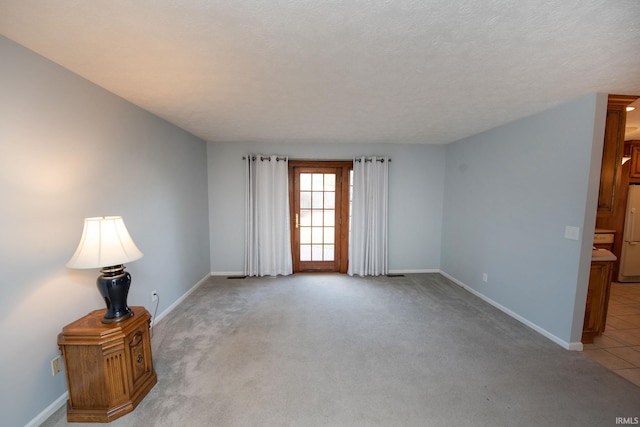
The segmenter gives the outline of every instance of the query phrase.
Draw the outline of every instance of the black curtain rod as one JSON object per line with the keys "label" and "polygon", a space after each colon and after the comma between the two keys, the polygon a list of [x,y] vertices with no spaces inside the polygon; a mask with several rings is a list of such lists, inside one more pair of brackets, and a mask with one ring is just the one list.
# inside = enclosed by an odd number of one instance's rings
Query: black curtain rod
{"label": "black curtain rod", "polygon": [[[260,157],[261,162],[262,161],[266,160],[271,161],[271,158],[266,156],[264,156]],[[276,161],[283,161],[288,159],[285,157],[276,157]],[[257,160],[257,158],[256,156],[252,156],[251,159],[253,161]],[[241,158],[244,160],[248,159],[247,158],[245,155]]]}
{"label": "black curtain rod", "polygon": [[[260,157],[261,162],[262,161],[266,160],[271,161],[271,158],[267,156],[264,156]],[[277,162],[278,161],[283,161],[288,159],[285,157],[276,157]],[[386,160],[383,158],[379,158],[375,160],[379,162],[383,162]],[[365,158],[365,162],[371,162],[372,158],[368,157],[370,158]],[[251,160],[255,161],[258,157],[252,155]],[[355,161],[357,162],[361,162],[361,158],[356,158]],[[244,155],[241,159],[245,160],[248,158]],[[390,157],[388,160],[390,163],[392,160]]]}
{"label": "black curtain rod", "polygon": [[[379,158],[375,160],[379,162],[383,162],[386,160],[383,158]],[[372,158],[365,158],[365,162],[371,162],[372,160]],[[357,162],[361,162],[361,158],[356,158],[355,161]],[[390,158],[387,160],[390,162],[393,160]]]}

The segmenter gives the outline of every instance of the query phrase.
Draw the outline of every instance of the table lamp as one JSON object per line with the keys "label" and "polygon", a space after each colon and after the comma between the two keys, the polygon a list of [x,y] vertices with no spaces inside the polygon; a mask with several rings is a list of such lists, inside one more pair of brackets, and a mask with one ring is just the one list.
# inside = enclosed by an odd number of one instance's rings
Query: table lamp
{"label": "table lamp", "polygon": [[70,261],[66,264],[68,268],[81,269],[100,268],[101,275],[97,279],[97,286],[106,303],[106,311],[101,323],[116,323],[127,319],[134,315],[133,311],[127,306],[127,298],[131,280],[130,274],[125,271],[124,263],[140,259],[143,255],[134,243],[127,230],[122,217],[118,216],[85,218],[83,232],[78,246]]}

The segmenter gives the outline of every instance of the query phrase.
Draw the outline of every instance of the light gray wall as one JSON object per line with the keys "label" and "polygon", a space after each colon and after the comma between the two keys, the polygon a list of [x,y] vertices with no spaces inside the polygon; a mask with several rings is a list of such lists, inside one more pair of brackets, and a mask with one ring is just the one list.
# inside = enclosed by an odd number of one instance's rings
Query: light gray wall
{"label": "light gray wall", "polygon": [[445,157],[445,147],[436,145],[374,144],[286,144],[210,143],[208,145],[209,184],[210,197],[209,202],[211,243],[211,267],[214,274],[243,272],[244,248],[244,171],[242,157],[249,153],[274,154],[286,155],[293,159],[326,159],[349,160],[356,155],[388,155],[392,157],[389,174],[389,268],[395,271],[419,271],[439,269]]}
{"label": "light gray wall", "polygon": [[[441,269],[460,282],[566,343],[579,343],[583,317],[595,216],[606,107],[606,95],[590,95],[550,110],[448,145],[446,149],[446,168]],[[580,227],[580,241],[564,239],[566,225]],[[483,273],[488,274],[488,283],[482,281]]]}
{"label": "light gray wall", "polygon": [[49,362],[58,353],[57,336],[63,326],[93,310],[105,307],[94,284],[99,270],[71,270],[64,268],[79,242],[85,216],[122,215],[132,237],[145,256],[127,267],[133,278],[129,299],[129,305],[144,305],[151,311],[150,291],[158,289],[160,297],[160,313],[210,272],[207,200],[206,143],[134,106],[5,38],[0,37],[0,209],[2,281],[0,288],[0,373],[0,411],[3,426],[21,426],[32,420],[66,391],[64,372],[53,378]]}

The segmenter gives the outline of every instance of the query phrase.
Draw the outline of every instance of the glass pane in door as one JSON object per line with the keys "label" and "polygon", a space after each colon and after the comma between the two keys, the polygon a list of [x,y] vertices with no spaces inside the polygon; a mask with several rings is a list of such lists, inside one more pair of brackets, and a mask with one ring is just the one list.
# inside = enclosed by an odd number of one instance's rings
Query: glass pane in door
{"label": "glass pane in door", "polygon": [[334,247],[335,237],[336,175],[335,173],[300,173],[300,261],[334,261],[335,255]]}

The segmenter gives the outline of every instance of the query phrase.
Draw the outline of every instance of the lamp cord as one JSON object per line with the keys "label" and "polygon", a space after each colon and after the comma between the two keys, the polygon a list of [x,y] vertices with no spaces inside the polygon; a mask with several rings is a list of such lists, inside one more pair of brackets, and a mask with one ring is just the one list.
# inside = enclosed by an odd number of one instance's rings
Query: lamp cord
{"label": "lamp cord", "polygon": [[152,339],[153,338],[155,325],[156,316],[159,304],[159,299],[160,299],[159,295],[155,295],[157,296],[156,301],[156,305],[152,319],[150,331],[150,339]]}

